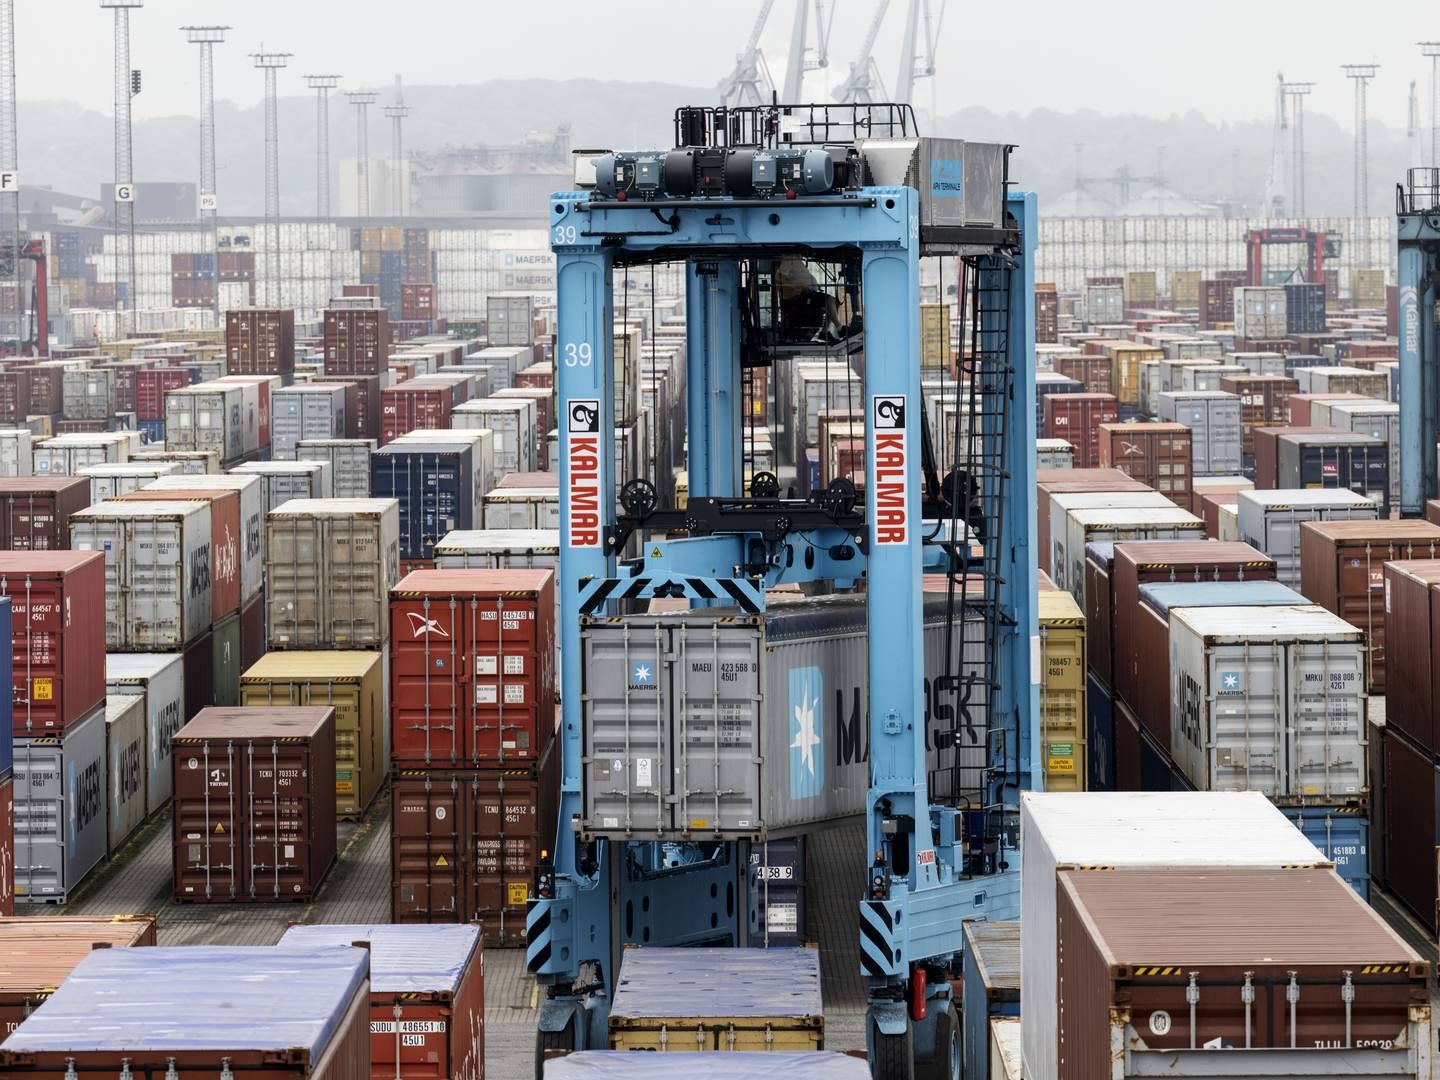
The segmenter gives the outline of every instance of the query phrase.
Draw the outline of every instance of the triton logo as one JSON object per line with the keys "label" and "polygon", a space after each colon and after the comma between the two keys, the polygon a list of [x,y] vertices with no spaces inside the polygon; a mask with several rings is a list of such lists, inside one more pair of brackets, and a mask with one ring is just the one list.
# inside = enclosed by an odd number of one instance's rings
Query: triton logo
{"label": "triton logo", "polygon": [[412,636],[416,638],[432,634],[438,637],[449,638],[449,633],[439,625],[438,620],[429,618],[418,612],[406,612],[407,616],[411,624]]}
{"label": "triton logo", "polygon": [[600,402],[595,399],[574,399],[567,404],[566,466],[568,478],[566,492],[569,546],[576,548],[597,548],[601,546],[600,526],[601,462],[601,447],[598,433]]}
{"label": "triton logo", "polygon": [[910,487],[907,483],[906,399],[904,395],[877,396],[872,399],[871,447],[869,456],[874,468],[874,496],[875,516],[873,530],[874,543],[880,545],[903,545],[907,543]]}

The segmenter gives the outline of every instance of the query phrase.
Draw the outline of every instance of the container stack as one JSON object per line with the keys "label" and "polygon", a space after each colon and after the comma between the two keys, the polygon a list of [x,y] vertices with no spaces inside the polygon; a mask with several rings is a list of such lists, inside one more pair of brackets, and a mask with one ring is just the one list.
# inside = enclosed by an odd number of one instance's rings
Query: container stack
{"label": "container stack", "polygon": [[392,841],[392,920],[399,923],[479,922],[487,943],[510,945],[523,941],[526,903],[535,864],[554,838],[559,791],[558,756],[552,745],[557,721],[554,574],[549,569],[457,570],[417,570],[400,581],[390,593],[391,755],[394,763]]}

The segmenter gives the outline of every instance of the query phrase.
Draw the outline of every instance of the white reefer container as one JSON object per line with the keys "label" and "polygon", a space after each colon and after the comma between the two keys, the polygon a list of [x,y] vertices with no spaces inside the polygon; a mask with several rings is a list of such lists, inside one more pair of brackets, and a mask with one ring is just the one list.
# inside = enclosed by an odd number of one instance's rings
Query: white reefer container
{"label": "white reefer container", "polygon": [[133,461],[122,464],[110,464],[85,466],[78,470],[77,475],[90,477],[92,504],[136,491],[162,476],[176,473],[180,467],[177,462],[138,462]]}
{"label": "white reefer container", "polygon": [[[1104,867],[1114,870],[1243,867],[1274,869],[1333,866],[1276,806],[1257,792],[1025,793],[1020,797],[1021,899],[1021,980],[1023,988],[1023,1055],[1026,1080],[1067,1080],[1058,1058],[1057,933],[1058,870]],[[1179,928],[1184,912],[1157,913],[1157,917],[1174,917]]]}
{"label": "white reefer container", "polygon": [[1363,632],[1320,606],[1176,608],[1170,616],[1171,700],[1171,756],[1198,791],[1259,791],[1280,803],[1294,804],[1359,805],[1367,794],[1365,641]]}
{"label": "white reefer container", "polygon": [[[246,387],[238,385],[201,383],[167,392],[165,396],[166,448],[189,450],[214,450],[223,464],[241,460],[246,454]],[[251,393],[252,401],[258,395],[257,391]]]}
{"label": "white reefer container", "polygon": [[1242,431],[1239,395],[1217,390],[1184,390],[1162,393],[1157,396],[1160,420],[1183,424],[1192,431],[1192,459],[1194,475],[1229,475],[1240,472],[1242,467]]}
{"label": "white reefer container", "polygon": [[333,493],[335,498],[369,498],[371,494],[371,458],[377,446],[376,439],[306,439],[299,442],[296,448],[296,460],[314,460],[328,462],[331,466]]}
{"label": "white reefer container", "polygon": [[28,476],[34,474],[33,434],[28,428],[2,428],[0,432],[0,476]]}
{"label": "white reefer container", "polygon": [[1378,507],[1368,496],[1345,489],[1267,489],[1239,491],[1236,495],[1240,539],[1274,558],[1277,565],[1277,581],[1298,588],[1301,576],[1301,527],[1306,521],[1367,520],[1378,517]]}
{"label": "white reefer container", "polygon": [[1067,533],[1065,552],[1068,561],[1064,585],[1085,611],[1085,571],[1086,545],[1094,541],[1147,540],[1177,539],[1182,540],[1206,540],[1204,521],[1192,513],[1171,504],[1163,507],[1114,508],[1101,506],[1071,509],[1067,514],[1065,525]]}
{"label": "white reefer container", "polygon": [[241,600],[242,606],[260,593],[264,583],[264,519],[266,511],[264,488],[258,476],[230,473],[196,475],[176,473],[161,477],[141,490],[179,491],[208,490],[234,490],[239,493],[240,523],[243,545],[241,567]]}
{"label": "white reefer container", "polygon": [[[1040,506],[1039,513],[1048,513],[1050,574],[1057,587],[1069,589],[1070,564],[1074,561],[1069,556],[1068,513],[1073,510],[1097,507],[1112,509],[1141,508],[1175,508],[1176,504],[1166,496],[1154,491],[1130,492],[1084,492],[1049,495],[1049,506]],[[1083,567],[1083,548],[1076,558]]]}
{"label": "white reefer container", "polygon": [[262,502],[267,511],[295,498],[330,498],[334,496],[329,463],[321,461],[282,460],[278,461],[245,462],[232,469],[230,473],[238,475],[255,475],[261,478],[263,494]]}
{"label": "white reefer container", "polygon": [[106,660],[106,693],[141,694],[145,700],[147,748],[146,813],[154,813],[171,798],[173,787],[171,742],[185,722],[184,667],[182,653],[107,653]]}
{"label": "white reefer container", "polygon": [[36,475],[77,475],[81,467],[98,464],[127,462],[132,452],[139,449],[139,441],[131,432],[61,434],[35,445],[33,451],[34,470]]}
{"label": "white reefer container", "polygon": [[536,446],[536,409],[534,400],[519,398],[498,398],[491,397],[466,402],[455,408],[452,414],[452,423],[456,428],[488,429],[493,432],[492,468],[491,477],[486,487],[492,487],[509,473],[534,471]]}
{"label": "white reefer container", "polygon": [[559,497],[557,488],[512,488],[505,487],[492,490],[485,495],[483,510],[483,525],[485,530],[534,530],[559,528]]}
{"label": "white reefer container", "polygon": [[211,508],[205,501],[107,501],[71,515],[71,549],[104,552],[106,582],[105,613],[107,649],[115,651],[179,651],[210,627],[212,619],[211,576]]}

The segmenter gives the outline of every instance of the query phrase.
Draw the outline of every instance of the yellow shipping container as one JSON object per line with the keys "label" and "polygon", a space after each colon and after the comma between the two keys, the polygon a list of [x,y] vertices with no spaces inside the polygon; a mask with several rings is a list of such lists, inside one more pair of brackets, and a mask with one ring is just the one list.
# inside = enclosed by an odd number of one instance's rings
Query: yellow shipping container
{"label": "yellow shipping container", "polygon": [[1139,406],[1139,398],[1141,365],[1144,361],[1164,359],[1162,348],[1122,341],[1112,344],[1108,343],[1104,346],[1111,359],[1111,391],[1116,397],[1120,405]]}
{"label": "yellow shipping container", "polygon": [[380,230],[381,235],[380,250],[387,252],[397,252],[403,250],[403,230],[397,227],[385,227]]}
{"label": "yellow shipping container", "polygon": [[920,309],[921,362],[922,370],[944,370],[952,355],[950,348],[950,309],[948,304],[937,303],[933,304],[921,304]]}
{"label": "yellow shipping container", "polygon": [[1173,305],[1177,308],[1198,308],[1200,295],[1201,271],[1175,271],[1170,274],[1170,294]]}
{"label": "yellow shipping container", "polygon": [[1085,791],[1087,783],[1085,618],[1073,597],[1066,591],[1041,590],[1039,594],[1039,627],[1041,647],[1040,699],[1042,758],[1046,791]]}
{"label": "yellow shipping container", "polygon": [[1152,271],[1129,271],[1124,274],[1123,292],[1125,304],[1129,306],[1154,306],[1157,298],[1156,273]]}
{"label": "yellow shipping container", "polygon": [[336,709],[336,766],[335,789],[337,817],[355,819],[362,814],[378,790],[385,774],[385,679],[382,653],[359,651],[270,651],[240,677],[240,705],[294,706],[329,705]]}
{"label": "yellow shipping container", "polygon": [[1352,269],[1350,273],[1350,288],[1352,305],[1359,307],[1383,307],[1386,301],[1385,274],[1384,270]]}

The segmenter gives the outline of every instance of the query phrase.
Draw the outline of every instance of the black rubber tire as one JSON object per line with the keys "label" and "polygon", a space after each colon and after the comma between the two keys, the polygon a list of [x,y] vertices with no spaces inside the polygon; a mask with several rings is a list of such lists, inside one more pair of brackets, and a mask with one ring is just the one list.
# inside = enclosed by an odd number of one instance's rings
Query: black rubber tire
{"label": "black rubber tire", "polygon": [[871,1043],[873,1047],[872,1074],[874,1080],[917,1080],[914,1057],[912,1031],[908,1020],[903,1035],[885,1035],[871,1020]]}
{"label": "black rubber tire", "polygon": [[[935,1016],[935,1043],[937,1052],[935,1056],[916,1063],[915,1080],[960,1080],[962,1067],[961,1050],[961,1030],[958,1013],[954,1001],[946,1001],[944,1009]],[[933,1007],[938,1007],[940,1002],[932,1002]]]}
{"label": "black rubber tire", "polygon": [[576,1041],[576,1018],[573,1014],[560,1031],[537,1031],[535,1057],[534,1080],[544,1080],[544,1062],[551,1058],[569,1055],[575,1051]]}

